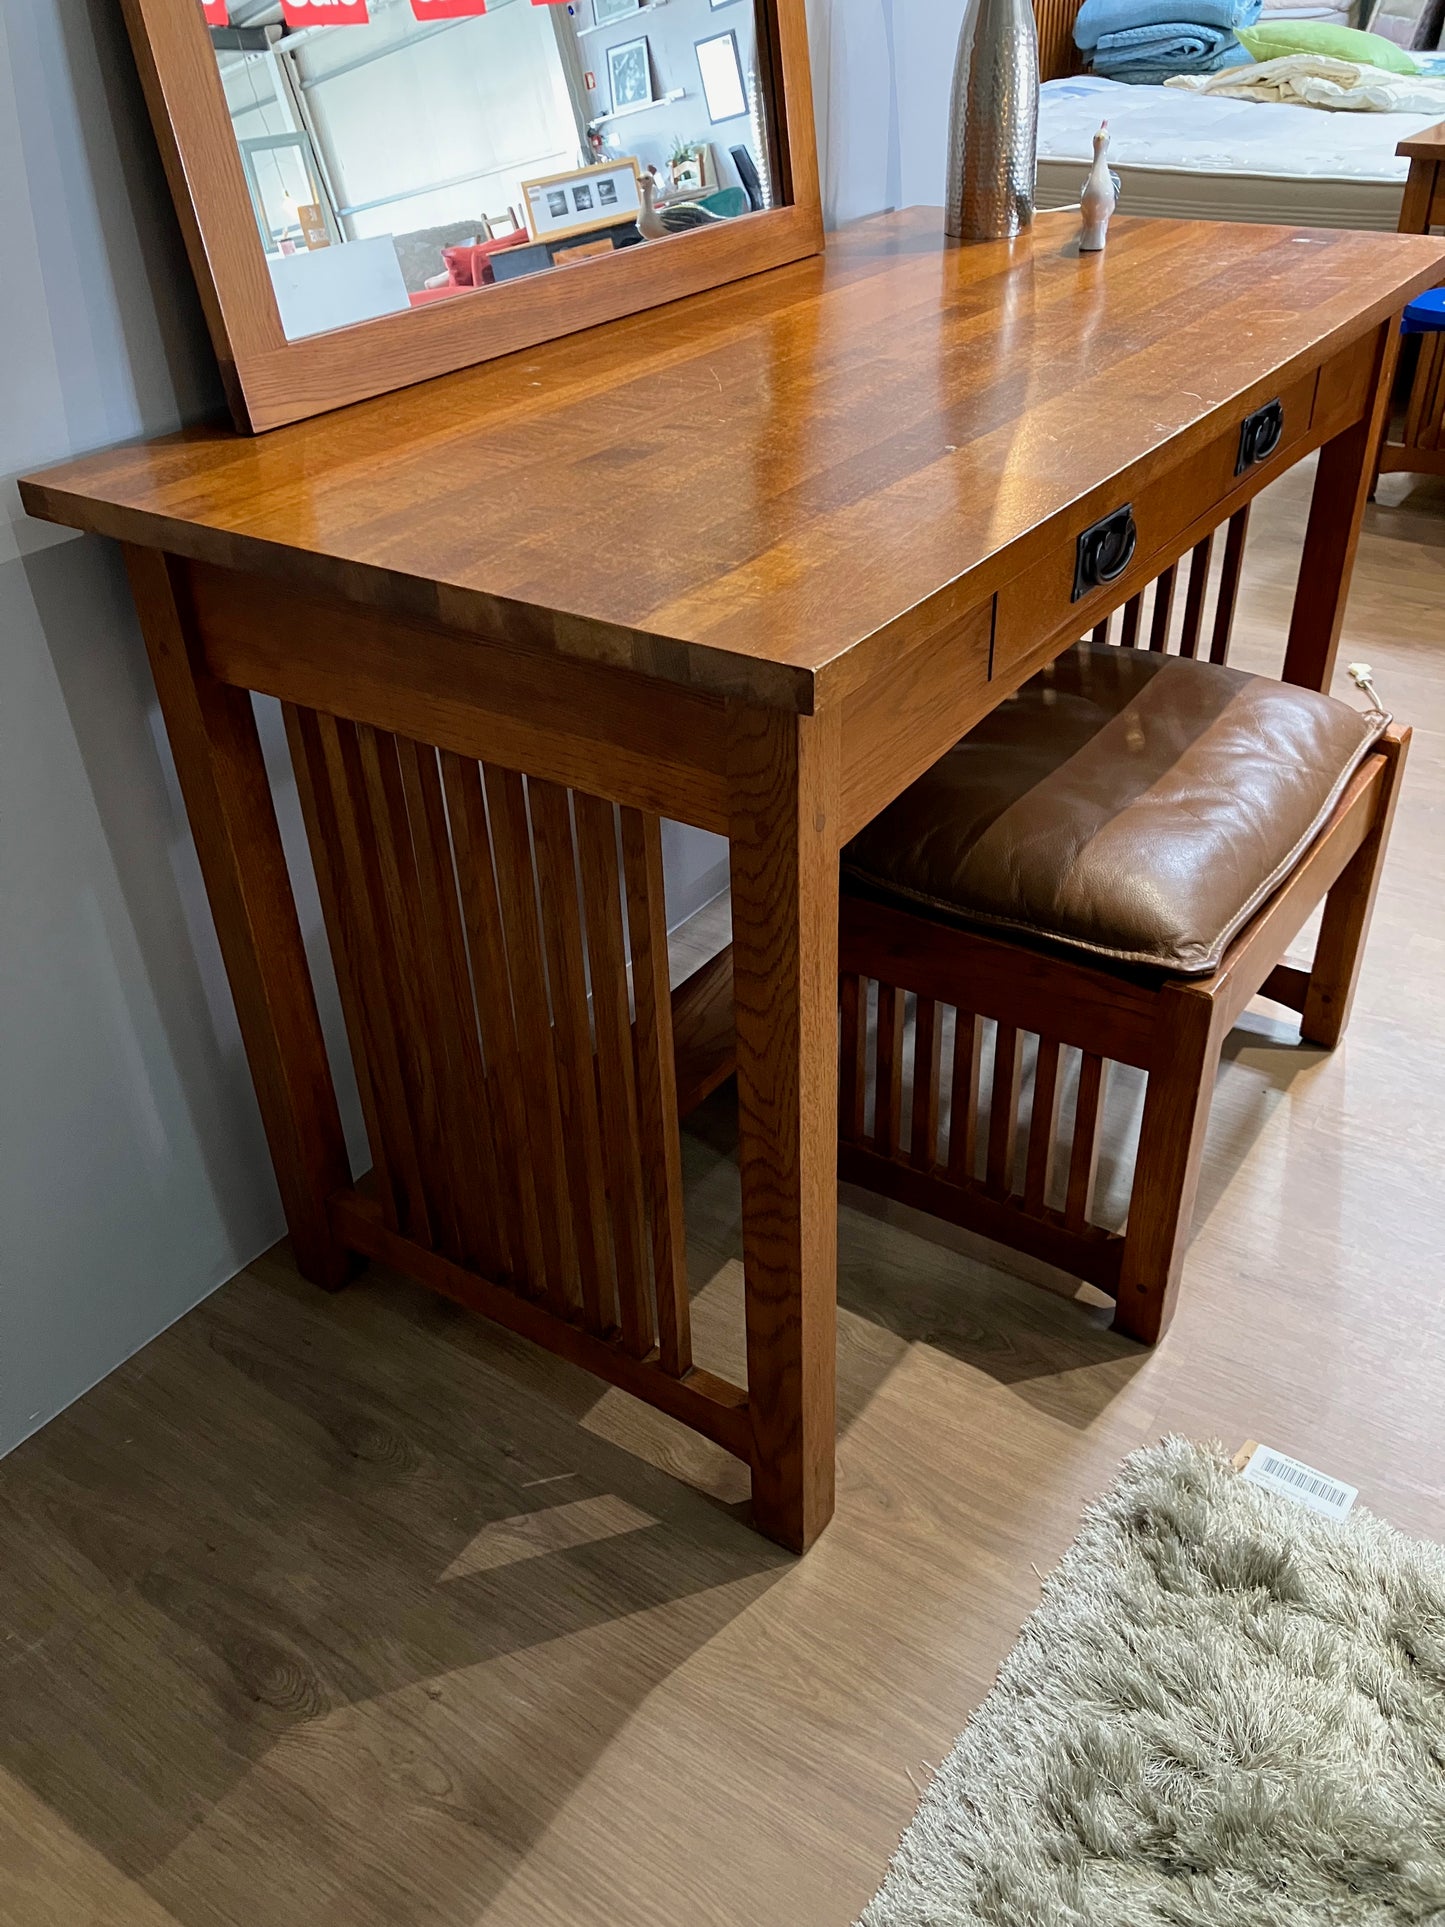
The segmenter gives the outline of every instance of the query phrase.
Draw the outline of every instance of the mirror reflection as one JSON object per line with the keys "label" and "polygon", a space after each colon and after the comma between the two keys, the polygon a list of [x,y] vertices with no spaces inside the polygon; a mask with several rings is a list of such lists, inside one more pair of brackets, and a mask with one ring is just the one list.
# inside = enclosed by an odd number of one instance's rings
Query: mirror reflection
{"label": "mirror reflection", "polygon": [[753,0],[266,0],[201,0],[285,334],[293,339],[439,301],[765,209],[773,202]]}

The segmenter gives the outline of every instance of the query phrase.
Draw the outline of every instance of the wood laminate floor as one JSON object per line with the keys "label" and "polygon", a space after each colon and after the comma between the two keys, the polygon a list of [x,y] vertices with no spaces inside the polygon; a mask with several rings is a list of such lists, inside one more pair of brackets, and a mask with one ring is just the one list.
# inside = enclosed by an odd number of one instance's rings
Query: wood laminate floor
{"label": "wood laminate floor", "polygon": [[[1097,1309],[1034,1289],[982,1261],[969,1241],[845,1195],[840,1234],[840,1475],[836,1521],[809,1558],[795,1563],[742,1523],[742,1470],[690,1434],[395,1278],[373,1273],[333,1301],[299,1283],[281,1248],[237,1278],[0,1465],[0,1922],[27,1927],[846,1927],[873,1890],[925,1777],[982,1696],[1089,1498],[1130,1448],[1172,1429],[1231,1443],[1259,1436],[1360,1485],[1365,1500],[1406,1530],[1445,1538],[1445,486],[1389,477],[1361,550],[1344,659],[1363,654],[1416,741],[1355,1024],[1333,1058],[1302,1047],[1263,1006],[1230,1045],[1179,1318],[1156,1355],[1111,1338]],[[718,1094],[687,1140],[699,1351],[725,1368],[738,1362],[739,1228],[727,1093]],[[1259,503],[1239,661],[1277,665],[1260,640],[1285,611],[1309,474],[1296,472]]]}

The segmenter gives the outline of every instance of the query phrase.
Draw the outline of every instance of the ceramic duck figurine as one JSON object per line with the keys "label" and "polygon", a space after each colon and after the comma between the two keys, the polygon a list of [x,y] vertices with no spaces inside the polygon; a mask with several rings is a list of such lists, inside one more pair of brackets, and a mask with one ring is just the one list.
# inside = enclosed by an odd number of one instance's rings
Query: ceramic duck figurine
{"label": "ceramic duck figurine", "polygon": [[1106,244],[1108,223],[1117,206],[1120,184],[1118,177],[1109,168],[1106,160],[1109,144],[1106,120],[1093,138],[1094,159],[1092,169],[1084,184],[1081,197],[1083,228],[1080,243],[1080,252],[1102,252]]}
{"label": "ceramic duck figurine", "polygon": [[642,209],[636,224],[644,239],[655,240],[696,228],[717,224],[721,217],[695,203],[683,202],[659,208],[655,204],[656,178],[649,172],[641,176],[640,186]]}

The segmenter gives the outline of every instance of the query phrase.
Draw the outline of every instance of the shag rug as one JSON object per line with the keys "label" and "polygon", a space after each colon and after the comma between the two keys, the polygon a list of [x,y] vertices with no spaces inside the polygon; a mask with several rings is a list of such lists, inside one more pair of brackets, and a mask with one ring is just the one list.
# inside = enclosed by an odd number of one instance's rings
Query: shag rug
{"label": "shag rug", "polygon": [[860,1927],[1381,1927],[1387,1922],[1445,1927],[1445,1550],[1407,1539],[1361,1509],[1335,1524],[1242,1480],[1224,1454],[1176,1438],[1131,1456],[1055,1573],[986,1700],[936,1775]]}

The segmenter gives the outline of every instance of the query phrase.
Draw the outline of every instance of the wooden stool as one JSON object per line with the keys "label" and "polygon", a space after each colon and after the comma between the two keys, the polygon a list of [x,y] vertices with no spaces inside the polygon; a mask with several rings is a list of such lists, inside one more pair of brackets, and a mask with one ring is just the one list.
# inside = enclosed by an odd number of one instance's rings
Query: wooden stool
{"label": "wooden stool", "polygon": [[[1409,735],[1332,698],[1211,663],[1083,643],[1037,675],[871,823],[842,854],[840,1175],[1088,1279],[1117,1299],[1115,1328],[1151,1344],[1167,1326],[1179,1280],[1221,1042],[1257,992],[1299,1011],[1304,1039],[1332,1048],[1348,1017]],[[1107,1062],[1138,1066],[1149,1080],[1125,1232],[1103,1228],[1090,1217]],[[1280,961],[1320,900],[1327,905],[1310,969]],[[1066,1155],[1059,1153],[1069,1050],[1080,1052]],[[1026,1131],[1020,1117],[1026,1032],[1037,1037]],[[905,1099],[905,995],[916,997],[910,1092]],[[994,1028],[985,1102],[979,1066],[987,1019]],[[944,1006],[956,1012],[950,1064],[943,1064]],[[877,982],[876,1033],[868,1026],[869,981]],[[945,1076],[950,1094],[946,1140],[940,1126]]]}

